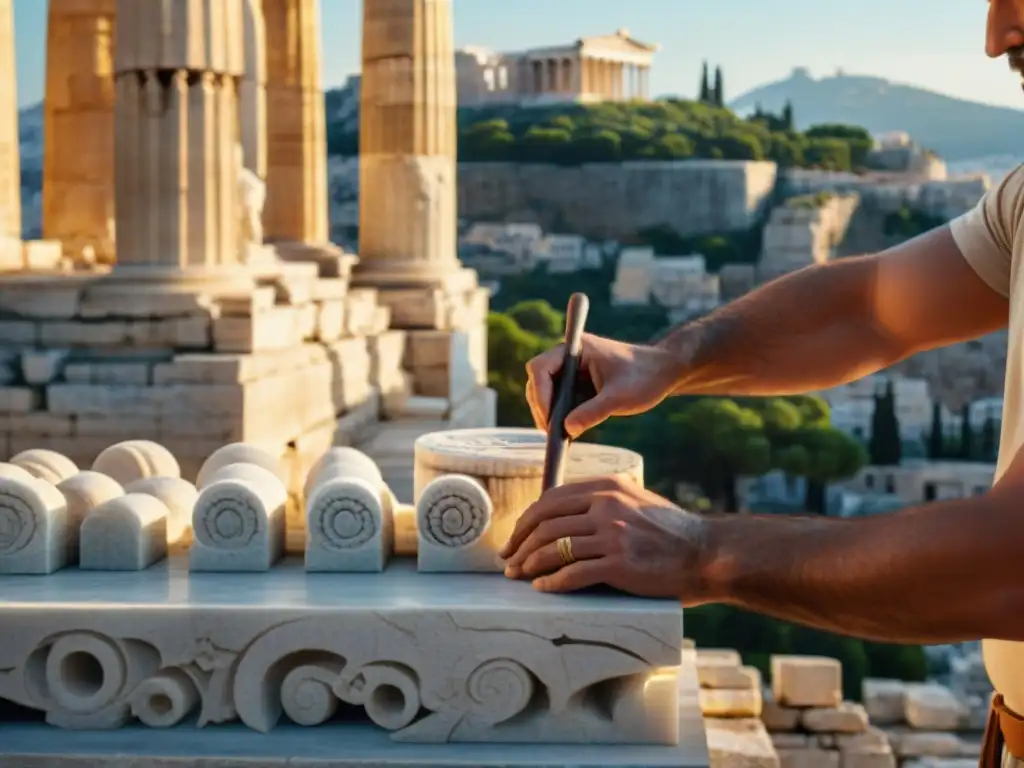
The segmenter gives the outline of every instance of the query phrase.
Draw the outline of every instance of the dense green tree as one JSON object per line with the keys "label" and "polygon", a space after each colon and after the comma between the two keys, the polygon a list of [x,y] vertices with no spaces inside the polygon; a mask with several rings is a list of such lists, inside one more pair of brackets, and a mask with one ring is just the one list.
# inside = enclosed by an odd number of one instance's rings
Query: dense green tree
{"label": "dense green tree", "polygon": [[878,466],[894,466],[900,464],[902,456],[901,434],[896,412],[895,396],[892,382],[888,381],[882,394],[876,393],[872,418],[872,429],[869,445],[871,463]]}
{"label": "dense green tree", "polygon": [[962,460],[969,461],[973,459],[975,451],[973,429],[970,416],[970,404],[962,406],[961,415],[960,456]]}
{"label": "dense green tree", "polygon": [[825,514],[826,490],[828,483],[851,477],[867,463],[867,452],[861,443],[831,426],[816,426],[798,431],[792,444],[802,449],[806,456],[806,465],[800,474],[806,479],[806,493],[805,506],[807,510]]}
{"label": "dense green tree", "polygon": [[731,400],[715,398],[701,398],[671,417],[668,424],[677,432],[673,443],[678,464],[677,477],[699,483],[713,500],[728,512],[738,511],[736,480],[742,476],[763,474],[771,468],[772,450],[764,431],[764,421],[758,413]]}
{"label": "dense green tree", "polygon": [[497,420],[501,426],[534,426],[525,393],[525,366],[528,361],[547,347],[549,342],[523,329],[508,315],[491,312],[488,316],[488,384],[497,393]]}
{"label": "dense green tree", "polygon": [[513,320],[520,328],[546,340],[557,340],[562,336],[564,327],[564,314],[554,309],[548,302],[541,299],[534,299],[519,302],[507,310],[505,314]]}
{"label": "dense green tree", "polygon": [[805,162],[808,166],[835,171],[849,171],[852,167],[852,153],[848,142],[837,138],[808,138],[803,151]]}
{"label": "dense green tree", "polygon": [[699,89],[698,101],[702,103],[707,103],[711,101],[711,92],[709,78],[709,70],[707,61],[704,61],[702,67],[702,71]]}
{"label": "dense green tree", "polygon": [[942,407],[940,402],[937,401],[933,403],[931,428],[929,436],[928,451],[928,457],[933,460],[938,460],[946,457],[945,433],[942,415]]}
{"label": "dense green tree", "polygon": [[721,66],[716,66],[714,78],[714,83],[712,95],[712,103],[719,107],[724,107],[725,101],[723,74]]}

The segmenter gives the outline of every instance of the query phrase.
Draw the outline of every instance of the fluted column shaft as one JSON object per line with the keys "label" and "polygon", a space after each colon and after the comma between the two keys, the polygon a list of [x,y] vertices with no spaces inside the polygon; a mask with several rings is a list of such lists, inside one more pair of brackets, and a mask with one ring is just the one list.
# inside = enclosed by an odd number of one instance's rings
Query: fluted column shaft
{"label": "fluted column shaft", "polygon": [[150,275],[230,269],[239,264],[237,184],[238,82],[243,70],[242,0],[147,0],[118,0],[115,66],[115,168],[118,271]]}
{"label": "fluted column shaft", "polygon": [[266,35],[267,91],[267,198],[264,214],[265,236],[270,240],[315,244],[329,241],[326,129],[321,67],[320,16],[320,0],[262,0]]}
{"label": "fluted column shaft", "polygon": [[16,80],[12,0],[0,0],[0,238],[6,237],[20,239],[22,228],[22,216],[20,190],[20,155],[18,125],[17,87]]}
{"label": "fluted column shaft", "polygon": [[364,0],[360,142],[360,271],[369,274],[398,274],[423,278],[438,277],[459,269],[456,253],[456,84],[450,0]]}
{"label": "fluted column shaft", "polygon": [[44,103],[44,149],[42,229],[44,238],[62,241],[65,254],[77,258],[87,246],[92,247],[99,262],[112,263],[115,256],[114,229],[114,56],[115,0],[50,0],[47,25],[46,89]]}

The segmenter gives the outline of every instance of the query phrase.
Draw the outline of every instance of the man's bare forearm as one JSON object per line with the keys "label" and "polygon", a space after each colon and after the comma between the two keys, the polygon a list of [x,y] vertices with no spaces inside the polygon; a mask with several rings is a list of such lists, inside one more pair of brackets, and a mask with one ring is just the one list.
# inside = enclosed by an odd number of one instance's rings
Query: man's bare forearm
{"label": "man's bare forearm", "polygon": [[737,516],[710,519],[709,556],[703,569],[708,601],[720,602],[827,630],[890,642],[939,643],[988,638],[1024,641],[1024,558],[1020,558],[1020,542],[1024,540],[1024,518],[1007,494],[991,493],[987,496],[928,505],[890,514],[854,520],[840,520],[817,517]]}
{"label": "man's bare forearm", "polygon": [[680,361],[681,377],[677,393],[719,395],[786,395],[824,389],[854,380],[898,361],[901,349],[871,322],[872,298],[878,262],[871,258],[859,258],[806,268],[770,282],[705,317],[671,331],[658,345],[671,351]]}

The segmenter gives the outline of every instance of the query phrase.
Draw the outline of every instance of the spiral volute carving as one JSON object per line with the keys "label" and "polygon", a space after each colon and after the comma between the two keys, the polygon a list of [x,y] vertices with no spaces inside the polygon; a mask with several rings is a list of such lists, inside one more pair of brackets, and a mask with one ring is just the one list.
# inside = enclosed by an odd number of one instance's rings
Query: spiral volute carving
{"label": "spiral volute carving", "polygon": [[495,724],[508,720],[523,711],[528,705],[535,691],[535,678],[525,666],[514,660],[506,658],[491,659],[481,664],[469,676],[467,682],[467,692],[473,706],[475,716],[479,719]]}
{"label": "spiral volute carving", "polygon": [[280,690],[281,705],[285,714],[296,724],[307,726],[319,725],[332,717],[338,707],[338,700],[331,687],[342,670],[342,664],[323,663],[302,665],[293,668],[285,677]]}
{"label": "spiral volute carving", "polygon": [[452,548],[465,547],[480,539],[489,527],[493,511],[493,505],[487,492],[479,482],[467,476],[447,475],[434,480],[425,488],[417,505],[417,513],[420,536],[436,546]]}
{"label": "spiral volute carving", "polygon": [[317,489],[309,503],[307,515],[309,530],[318,535],[321,546],[329,550],[340,551],[358,548],[373,539],[380,529],[382,512],[379,494],[367,482],[355,479],[339,479],[329,481]]}
{"label": "spiral volute carving", "polygon": [[241,484],[228,481],[223,481],[209,486],[201,493],[195,504],[193,516],[193,529],[195,538],[207,547],[225,550],[244,549],[259,533],[262,516],[259,509],[259,500]]}
{"label": "spiral volute carving", "polygon": [[24,494],[19,492],[19,482],[0,478],[0,554],[9,555],[23,550],[31,541],[36,532],[37,522],[32,503]]}

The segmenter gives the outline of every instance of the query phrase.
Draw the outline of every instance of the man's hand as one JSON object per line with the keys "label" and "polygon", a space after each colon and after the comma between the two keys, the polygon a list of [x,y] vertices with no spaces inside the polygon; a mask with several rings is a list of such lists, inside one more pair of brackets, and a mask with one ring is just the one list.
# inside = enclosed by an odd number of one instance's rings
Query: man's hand
{"label": "man's hand", "polygon": [[[672,354],[659,347],[628,344],[584,333],[581,356],[581,373],[589,376],[597,392],[596,397],[580,405],[569,414],[564,425],[573,439],[612,416],[626,416],[642,413],[654,407],[671,394],[678,382],[679,364]],[[553,379],[563,366],[564,346],[560,345],[532,359],[527,366],[528,378],[526,393],[536,427],[547,430],[553,396]]]}
{"label": "man's hand", "polygon": [[[548,491],[522,515],[501,555],[507,562],[506,575],[512,578],[530,578],[538,591],[563,592],[604,584],[639,596],[677,598],[691,605],[710,599],[701,573],[707,554],[707,520],[683,510],[665,499],[626,480],[603,478],[566,485]],[[564,566],[555,542],[562,537],[571,537],[572,553],[577,562]]]}

